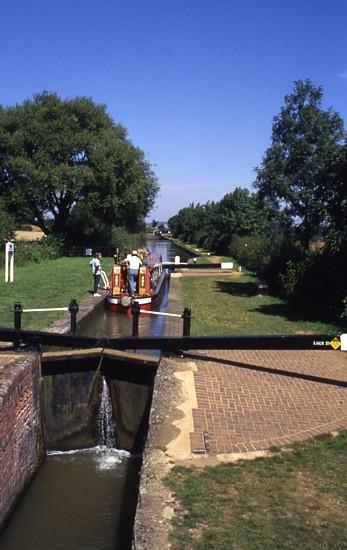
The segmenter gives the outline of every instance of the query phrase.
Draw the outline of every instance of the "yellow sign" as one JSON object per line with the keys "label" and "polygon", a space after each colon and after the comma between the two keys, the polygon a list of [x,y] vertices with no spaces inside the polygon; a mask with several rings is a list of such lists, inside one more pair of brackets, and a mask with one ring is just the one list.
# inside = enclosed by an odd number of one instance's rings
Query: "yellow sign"
{"label": "yellow sign", "polygon": [[340,348],[341,344],[339,338],[335,337],[330,342],[331,347],[335,350],[338,350]]}

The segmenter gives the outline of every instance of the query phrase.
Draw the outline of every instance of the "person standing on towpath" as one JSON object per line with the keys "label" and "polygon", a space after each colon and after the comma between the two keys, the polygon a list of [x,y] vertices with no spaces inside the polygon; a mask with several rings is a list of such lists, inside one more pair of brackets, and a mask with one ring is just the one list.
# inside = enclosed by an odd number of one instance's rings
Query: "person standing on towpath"
{"label": "person standing on towpath", "polygon": [[93,279],[94,277],[94,292],[93,296],[96,297],[101,295],[98,292],[98,290],[100,283],[102,267],[101,266],[101,259],[102,255],[100,252],[96,252],[94,258],[90,261],[90,265],[92,269]]}

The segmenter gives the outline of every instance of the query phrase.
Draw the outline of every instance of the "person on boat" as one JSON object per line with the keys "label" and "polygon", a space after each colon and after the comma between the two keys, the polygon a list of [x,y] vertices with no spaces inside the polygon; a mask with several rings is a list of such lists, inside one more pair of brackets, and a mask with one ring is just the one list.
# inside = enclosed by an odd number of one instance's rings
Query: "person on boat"
{"label": "person on boat", "polygon": [[129,264],[128,267],[128,276],[130,295],[133,296],[135,295],[137,283],[138,275],[140,266],[142,265],[142,262],[138,255],[137,250],[134,250],[129,258],[127,258]]}
{"label": "person on boat", "polygon": [[149,253],[148,249],[144,248],[140,250],[139,249],[138,256],[140,257],[143,266],[147,266],[148,264],[148,259]]}
{"label": "person on boat", "polygon": [[101,295],[98,292],[98,290],[100,283],[102,269],[101,264],[101,259],[102,255],[100,252],[96,252],[94,258],[90,261],[90,265],[92,269],[92,272],[94,280],[94,294],[93,292],[94,297],[97,297]]}

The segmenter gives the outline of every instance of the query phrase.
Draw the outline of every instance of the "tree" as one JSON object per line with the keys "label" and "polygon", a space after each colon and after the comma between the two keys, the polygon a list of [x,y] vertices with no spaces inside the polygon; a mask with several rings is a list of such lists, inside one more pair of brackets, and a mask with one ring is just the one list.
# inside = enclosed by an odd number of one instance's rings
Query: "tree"
{"label": "tree", "polygon": [[347,145],[340,148],[340,156],[335,156],[330,166],[329,175],[325,182],[323,193],[326,206],[327,216],[327,222],[325,230],[325,234],[330,250],[336,253],[343,251],[347,257],[347,226],[346,222],[347,218]]}
{"label": "tree", "polygon": [[69,100],[61,100],[57,94],[44,92],[18,106],[0,109],[0,195],[4,198],[8,212],[20,220],[36,223],[45,233],[62,234],[69,232],[79,237],[90,234],[94,231],[108,232],[114,226],[122,226],[132,231],[138,230],[153,205],[158,188],[157,181],[142,151],[134,146],[127,138],[126,130],[108,116],[104,105],[96,105],[90,99],[82,97]]}
{"label": "tree", "polygon": [[260,167],[256,170],[257,174],[255,185],[259,192],[278,213],[278,218],[286,221],[293,227],[304,246],[308,248],[310,240],[318,234],[327,219],[326,206],[323,192],[329,173],[329,167],[340,150],[345,135],[342,121],[339,115],[330,109],[325,112],[322,108],[322,88],[316,86],[309,80],[295,82],[294,91],[285,97],[285,104],[279,115],[274,118],[272,129],[272,142],[265,154]]}
{"label": "tree", "polygon": [[8,214],[4,206],[3,200],[0,198],[0,235],[1,247],[3,241],[14,238],[15,224],[13,218]]}
{"label": "tree", "polygon": [[214,214],[214,226],[217,231],[217,237],[213,247],[218,252],[225,253],[234,236],[243,236],[254,235],[266,232],[269,226],[269,210],[262,202],[257,195],[250,193],[248,189],[237,187],[233,192],[225,195],[217,205]]}
{"label": "tree", "polygon": [[204,226],[206,218],[206,213],[205,208],[203,205],[191,203],[188,207],[181,209],[178,214],[172,217],[168,221],[168,226],[174,235],[182,240],[197,244],[198,243],[201,230]]}
{"label": "tree", "polygon": [[256,194],[251,194],[249,190],[238,187],[233,192],[226,195],[218,202],[208,202],[203,205],[193,203],[188,207],[181,209],[178,214],[169,219],[168,223],[170,229],[175,236],[187,241],[217,252],[226,254],[231,241],[234,236],[254,235],[268,232],[271,225],[269,209]]}

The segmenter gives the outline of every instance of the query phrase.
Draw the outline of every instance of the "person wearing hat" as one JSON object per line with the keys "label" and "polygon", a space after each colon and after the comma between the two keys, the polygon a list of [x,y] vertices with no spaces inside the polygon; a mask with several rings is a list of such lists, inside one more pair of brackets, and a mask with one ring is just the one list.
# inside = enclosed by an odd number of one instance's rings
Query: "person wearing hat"
{"label": "person wearing hat", "polygon": [[128,274],[129,288],[131,296],[134,296],[136,291],[137,281],[138,277],[139,269],[142,264],[142,262],[138,255],[137,250],[133,250],[131,256],[127,258],[128,262]]}

